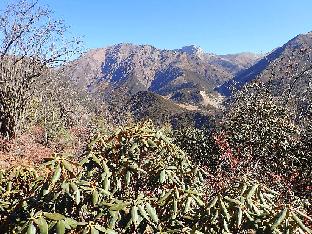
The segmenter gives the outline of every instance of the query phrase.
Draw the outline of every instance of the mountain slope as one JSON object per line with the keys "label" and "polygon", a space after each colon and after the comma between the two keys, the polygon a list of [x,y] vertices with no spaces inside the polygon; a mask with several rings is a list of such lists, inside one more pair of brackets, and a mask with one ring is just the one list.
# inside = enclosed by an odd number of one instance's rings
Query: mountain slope
{"label": "mountain slope", "polygon": [[202,112],[193,106],[189,106],[176,103],[157,94],[147,91],[140,91],[131,97],[131,98],[126,104],[133,117],[137,120],[152,119],[154,123],[156,123],[161,125],[165,123],[170,123],[174,128],[178,128],[184,126],[193,126],[199,128],[205,126],[209,126],[212,122],[210,115],[211,113]]}
{"label": "mountain slope", "polygon": [[[195,46],[186,46],[180,49],[174,50],[161,50],[149,45],[119,44],[105,48],[93,50],[86,53],[74,62],[78,68],[72,74],[73,80],[86,87],[92,92],[97,93],[101,93],[109,97],[113,91],[120,88],[127,89],[129,94],[132,95],[140,91],[150,91],[171,98],[176,102],[191,104],[202,101],[201,96],[198,94],[202,91],[209,93],[213,92],[214,88],[222,84],[233,77],[239,71],[250,66],[259,59],[258,55],[243,53],[244,54],[218,56],[218,55],[204,53],[203,50]],[[187,93],[193,93],[194,98],[189,100],[185,98],[181,99],[177,98]]]}
{"label": "mountain slope", "polygon": [[304,71],[312,65],[312,32],[305,34],[301,34],[292,39],[282,46],[276,49],[249,68],[237,73],[235,77],[217,88],[218,92],[225,96],[231,95],[232,89],[239,89],[246,84],[256,79],[256,78],[269,85],[274,92],[279,92],[290,87],[296,76]]}

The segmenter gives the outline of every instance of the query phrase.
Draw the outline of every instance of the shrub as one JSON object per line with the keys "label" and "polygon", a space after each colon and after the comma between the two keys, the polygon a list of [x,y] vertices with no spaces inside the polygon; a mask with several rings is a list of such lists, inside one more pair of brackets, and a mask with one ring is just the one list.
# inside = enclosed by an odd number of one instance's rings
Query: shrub
{"label": "shrub", "polygon": [[173,135],[174,143],[179,146],[182,150],[188,154],[193,161],[200,165],[206,165],[211,169],[215,170],[217,166],[217,162],[221,153],[219,148],[215,141],[214,136],[215,136],[213,131],[208,129],[201,129],[190,127],[186,127],[181,129],[174,131]]}
{"label": "shrub", "polygon": [[297,155],[295,151],[299,143],[299,138],[300,130],[294,122],[290,111],[285,107],[279,105],[275,98],[266,93],[254,83],[254,87],[248,88],[243,92],[238,94],[235,100],[230,106],[222,122],[222,126],[227,136],[228,141],[238,156],[246,162],[252,168],[258,168],[257,173],[259,174],[264,171],[276,173],[286,173],[298,168],[304,163],[304,159]]}
{"label": "shrub", "polygon": [[234,156],[239,162],[239,170],[244,173],[248,173],[259,180],[273,187],[282,193],[285,201],[290,201],[294,199],[294,195],[308,198],[311,193],[311,148],[307,142],[309,135],[308,131],[309,127],[308,120],[305,124],[305,129],[301,127],[296,121],[296,112],[292,112],[288,105],[282,105],[283,101],[271,95],[261,83],[253,83],[247,87],[235,96],[229,106],[221,123],[225,137]]}
{"label": "shrub", "polygon": [[212,194],[206,188],[206,172],[194,164],[185,153],[160,131],[154,128],[150,122],[145,122],[120,129],[108,136],[98,135],[89,144],[84,157],[79,163],[75,163],[65,156],[57,155],[47,159],[45,164],[36,169],[22,167],[0,172],[0,232],[5,233],[24,232],[31,233],[46,233],[50,232],[63,233],[73,230],[77,233],[153,233],[160,232],[193,233],[240,233],[249,229],[261,232],[275,233],[284,232],[304,232],[311,233],[306,224],[311,220],[302,210],[300,199],[295,205],[285,204],[278,202],[278,193],[255,181],[251,182],[235,183],[230,187],[217,194]]}

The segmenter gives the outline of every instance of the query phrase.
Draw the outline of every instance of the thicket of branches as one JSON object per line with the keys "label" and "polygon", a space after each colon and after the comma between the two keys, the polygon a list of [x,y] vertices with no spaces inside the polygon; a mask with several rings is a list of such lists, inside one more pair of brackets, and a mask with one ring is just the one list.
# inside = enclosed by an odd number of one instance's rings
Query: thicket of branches
{"label": "thicket of branches", "polygon": [[7,7],[0,15],[0,132],[3,137],[11,138],[15,136],[30,100],[32,99],[36,86],[39,81],[46,80],[47,82],[52,69],[65,63],[70,58],[80,50],[80,41],[75,39],[69,39],[65,36],[67,29],[62,20],[53,19],[52,13],[49,9],[39,6],[37,1],[25,1],[21,0],[7,6]]}

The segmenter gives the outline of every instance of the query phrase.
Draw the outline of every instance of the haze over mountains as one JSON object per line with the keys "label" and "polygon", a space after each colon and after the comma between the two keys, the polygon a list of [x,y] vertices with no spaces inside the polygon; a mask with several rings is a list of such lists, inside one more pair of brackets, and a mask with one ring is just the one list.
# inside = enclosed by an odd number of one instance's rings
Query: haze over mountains
{"label": "haze over mountains", "polygon": [[[312,33],[299,35],[280,47],[265,55],[261,55],[250,53],[244,53],[224,55],[218,55],[204,52],[200,47],[192,45],[173,50],[162,50],[149,45],[119,44],[103,48],[91,50],[87,52],[74,62],[75,66],[70,75],[74,81],[91,92],[108,100],[122,89],[122,95],[129,96],[129,100],[125,98],[125,103],[130,106],[132,110],[139,109],[146,111],[145,115],[136,113],[139,116],[150,115],[148,108],[157,102],[158,107],[152,111],[166,109],[166,115],[169,108],[174,115],[183,111],[190,112],[199,112],[211,113],[221,108],[224,95],[229,97],[233,86],[239,89],[246,84],[257,78],[271,85],[275,86],[274,90],[285,89],[291,84],[290,74],[298,74],[308,66],[307,61],[311,61]],[[138,108],[138,100],[144,103],[145,108]]]}

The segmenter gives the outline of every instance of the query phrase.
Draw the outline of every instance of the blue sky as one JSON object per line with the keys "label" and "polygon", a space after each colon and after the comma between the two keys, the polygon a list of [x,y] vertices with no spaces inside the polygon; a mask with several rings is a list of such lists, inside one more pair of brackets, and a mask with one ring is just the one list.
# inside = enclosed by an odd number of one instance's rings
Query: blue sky
{"label": "blue sky", "polygon": [[[71,28],[72,34],[83,36],[87,48],[96,48],[123,42],[129,42],[139,44],[150,44],[160,48],[173,49],[192,44],[201,46],[205,51],[220,54],[235,53],[245,51],[258,52],[267,52],[281,45],[298,34],[312,31],[312,0],[306,0],[88,0],[39,0],[43,4],[47,4],[54,10],[57,17],[62,17]],[[7,0],[1,0],[0,6],[2,9]]]}

